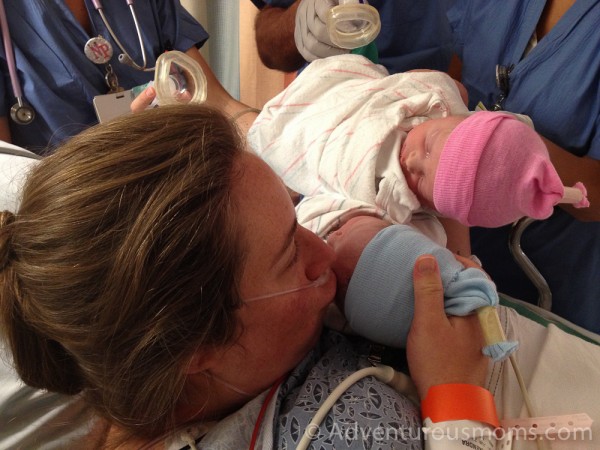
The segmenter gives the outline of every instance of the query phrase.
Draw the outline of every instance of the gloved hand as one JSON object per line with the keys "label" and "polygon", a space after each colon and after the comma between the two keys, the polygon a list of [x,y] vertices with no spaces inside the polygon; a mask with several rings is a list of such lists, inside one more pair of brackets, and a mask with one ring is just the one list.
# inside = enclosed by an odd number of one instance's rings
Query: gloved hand
{"label": "gloved hand", "polygon": [[327,28],[327,15],[330,9],[339,4],[339,0],[302,0],[298,7],[295,18],[295,28],[294,35],[296,47],[305,60],[310,62],[318,59],[334,55],[347,54],[349,50],[337,47],[331,42]]}

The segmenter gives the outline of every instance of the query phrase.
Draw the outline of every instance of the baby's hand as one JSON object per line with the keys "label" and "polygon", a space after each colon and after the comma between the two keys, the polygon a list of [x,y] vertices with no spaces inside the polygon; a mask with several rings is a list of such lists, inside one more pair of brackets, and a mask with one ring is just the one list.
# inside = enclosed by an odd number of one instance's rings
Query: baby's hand
{"label": "baby's hand", "polygon": [[469,257],[461,256],[463,255],[454,254],[455,259],[459,262],[466,268],[473,268],[478,269],[485,273],[487,277],[491,280],[491,277],[483,270],[481,262],[474,254]]}

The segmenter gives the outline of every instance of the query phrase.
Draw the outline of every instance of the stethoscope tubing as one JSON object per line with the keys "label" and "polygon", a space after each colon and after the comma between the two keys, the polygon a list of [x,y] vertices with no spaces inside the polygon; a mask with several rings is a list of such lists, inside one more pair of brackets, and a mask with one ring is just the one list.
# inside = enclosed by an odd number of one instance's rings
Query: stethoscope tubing
{"label": "stethoscope tubing", "polygon": [[13,93],[16,98],[17,103],[12,106],[10,112],[10,116],[14,122],[20,125],[28,125],[35,119],[35,111],[31,106],[26,104],[23,99],[23,93],[16,69],[16,61],[12,44],[4,2],[3,0],[0,0],[0,24],[2,31],[3,40],[6,57]]}
{"label": "stethoscope tubing", "polygon": [[4,4],[4,0],[0,0],[0,25],[2,29],[2,35],[6,57],[13,93],[19,103],[22,103],[22,99],[23,95],[21,86],[17,75],[15,57],[14,53]]}
{"label": "stethoscope tubing", "polygon": [[141,66],[136,63],[127,51],[114,32],[107,19],[104,13],[101,0],[91,0],[94,7],[98,12],[104,24],[112,38],[122,52],[119,56],[119,61],[136,69],[142,71],[154,71],[155,67],[149,68],[147,66],[147,58],[145,48],[141,31],[134,6],[134,0],[125,0],[130,10],[134,23],[142,56],[143,61]]}

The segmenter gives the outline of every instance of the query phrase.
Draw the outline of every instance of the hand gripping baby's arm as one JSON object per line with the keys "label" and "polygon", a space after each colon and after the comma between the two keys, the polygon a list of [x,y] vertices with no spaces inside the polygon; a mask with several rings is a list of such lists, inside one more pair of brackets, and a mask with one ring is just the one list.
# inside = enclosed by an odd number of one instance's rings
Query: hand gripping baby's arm
{"label": "hand gripping baby's arm", "polygon": [[438,245],[408,225],[394,225],[383,230],[369,243],[363,252],[349,284],[345,302],[345,314],[352,329],[359,334],[381,344],[397,347],[405,347],[414,309],[414,302],[412,272],[416,259],[423,254],[433,254],[438,261],[444,287],[445,303],[445,311],[451,315],[467,315],[484,306],[496,306],[498,302],[498,295],[494,284],[483,271],[473,268],[466,268],[458,262],[450,251]]}

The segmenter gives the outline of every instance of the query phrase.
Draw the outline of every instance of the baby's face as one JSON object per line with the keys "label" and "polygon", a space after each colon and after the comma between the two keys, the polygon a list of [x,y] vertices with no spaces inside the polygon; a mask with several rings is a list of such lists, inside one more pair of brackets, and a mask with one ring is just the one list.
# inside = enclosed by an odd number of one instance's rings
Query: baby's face
{"label": "baby's face", "polygon": [[422,204],[434,209],[433,198],[434,182],[441,154],[448,137],[457,125],[466,118],[462,116],[450,116],[445,118],[428,120],[416,126],[409,132],[402,146],[400,156],[400,163],[410,189],[415,193]]}
{"label": "baby's face", "polygon": [[333,249],[336,255],[332,268],[336,276],[338,284],[336,296],[339,305],[345,296],[349,282],[362,252],[369,242],[382,230],[391,224],[389,222],[373,216],[358,216],[349,220],[338,229],[327,237],[327,242]]}

